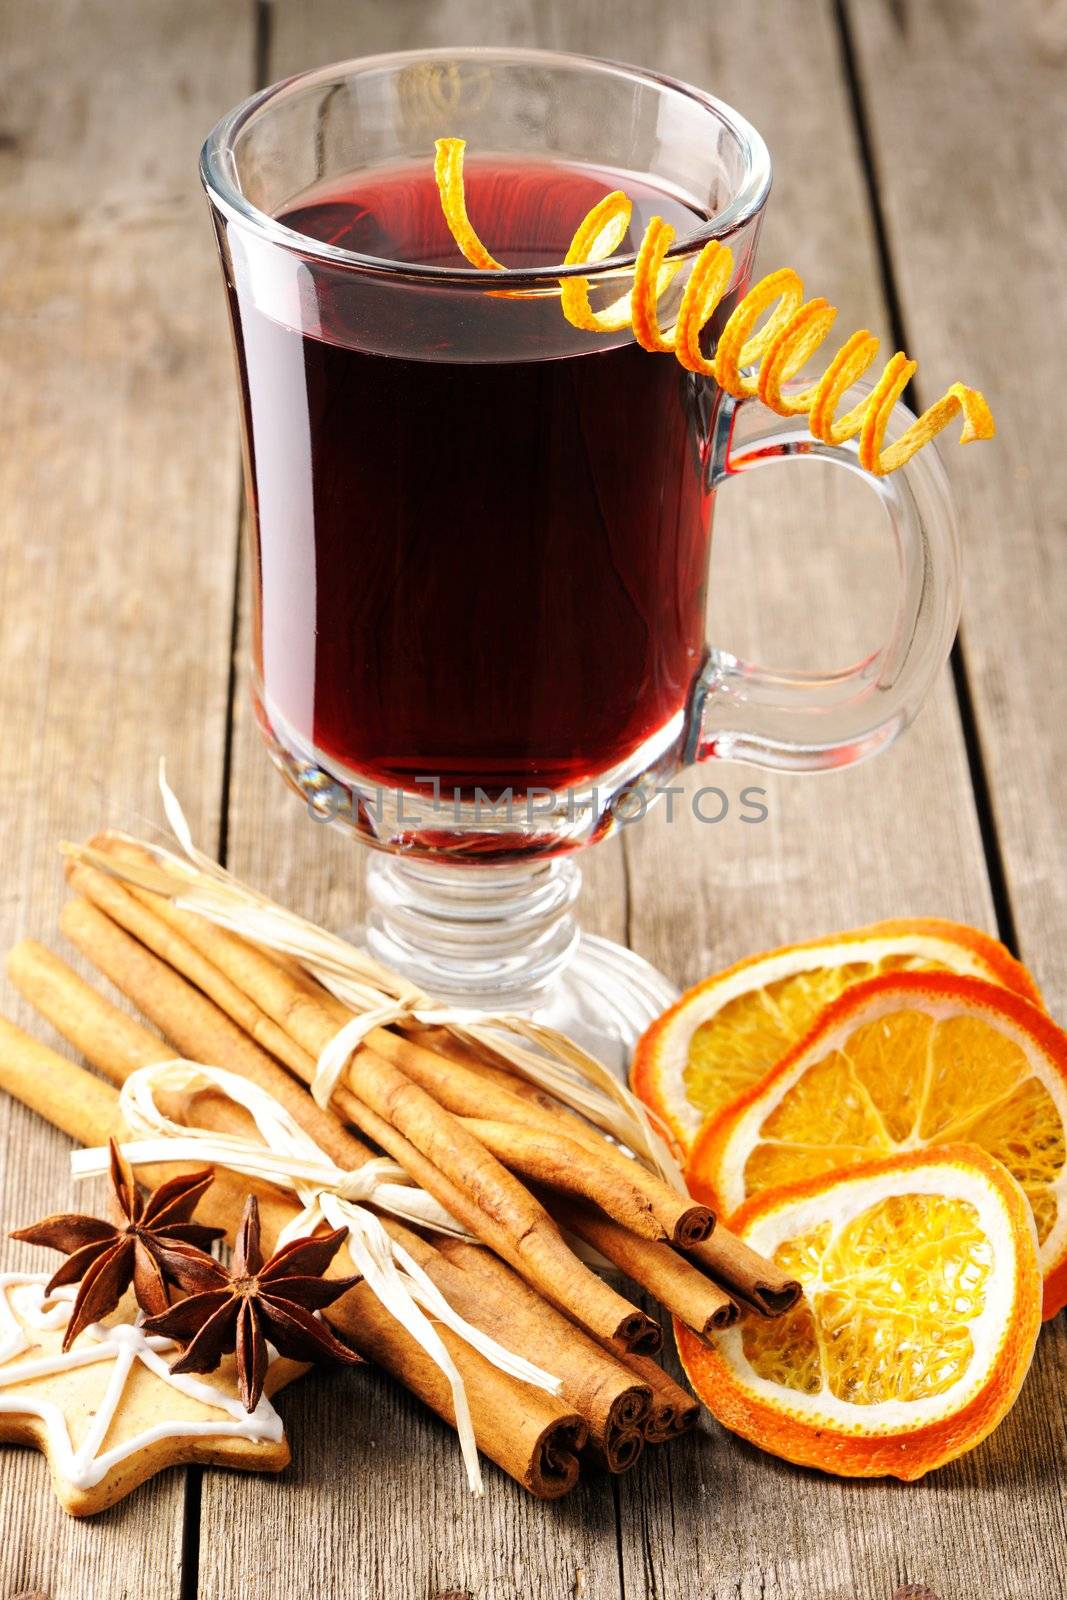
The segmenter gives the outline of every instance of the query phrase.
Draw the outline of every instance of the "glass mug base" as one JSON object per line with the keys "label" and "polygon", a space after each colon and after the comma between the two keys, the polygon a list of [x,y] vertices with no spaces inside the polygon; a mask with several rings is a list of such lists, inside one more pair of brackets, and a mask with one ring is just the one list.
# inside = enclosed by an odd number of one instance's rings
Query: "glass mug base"
{"label": "glass mug base", "polygon": [[574,913],[582,874],[573,859],[523,863],[502,867],[453,867],[377,854],[368,859],[367,880],[370,909],[367,921],[354,935],[373,957],[442,1001],[473,1011],[522,1013],[562,1031],[624,1077],[633,1045],[651,1022],[679,997],[675,986],[641,957],[609,940],[580,932]]}

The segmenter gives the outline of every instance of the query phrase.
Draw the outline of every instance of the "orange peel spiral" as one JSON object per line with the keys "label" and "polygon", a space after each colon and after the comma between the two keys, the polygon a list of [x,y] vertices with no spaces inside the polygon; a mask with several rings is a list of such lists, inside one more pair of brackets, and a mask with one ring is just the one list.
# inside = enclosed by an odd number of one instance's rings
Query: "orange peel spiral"
{"label": "orange peel spiral", "polygon": [[[858,435],[858,463],[873,476],[884,476],[900,468],[959,415],[963,416],[960,444],[994,437],[995,423],[984,395],[975,389],[956,382],[887,446],[885,437],[893,409],[917,370],[917,363],[898,351],[890,358],[868,395],[838,417],[846,393],[875,364],[880,340],[865,328],[852,333],[821,374],[797,392],[784,390],[827,341],[838,311],[822,297],[805,301],[802,279],[788,267],[765,276],[744,294],[725,323],[712,356],[705,355],[701,343],[705,328],[729,290],[734,270],[733,251],[716,239],[706,243],[694,259],[672,331],[661,328],[658,302],[684,263],[668,257],[676,231],[657,215],[647,225],[637,253],[631,290],[600,312],[591,307],[589,279],[574,277],[560,279],[562,313],[574,327],[594,333],[618,332],[630,326],[639,345],[653,353],[673,353],[685,369],[709,378],[736,399],[757,398],[778,416],[806,415],[813,438],[837,446]],[[467,262],[484,270],[505,270],[478,237],[467,214],[463,173],[465,140],[447,137],[436,141],[435,175],[446,222]],[[566,266],[607,261],[625,238],[632,218],[632,201],[620,190],[600,200],[579,224],[563,261]]]}

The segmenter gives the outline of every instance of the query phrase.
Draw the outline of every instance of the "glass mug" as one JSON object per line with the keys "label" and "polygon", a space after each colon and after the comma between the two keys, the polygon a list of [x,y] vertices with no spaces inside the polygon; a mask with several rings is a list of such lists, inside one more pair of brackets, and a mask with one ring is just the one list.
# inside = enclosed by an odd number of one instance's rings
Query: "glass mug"
{"label": "glass mug", "polygon": [[[313,810],[372,844],[366,940],[373,954],[435,995],[478,1008],[533,1010],[615,1059],[675,994],[668,982],[628,950],[579,933],[572,909],[581,883],[573,852],[604,837],[692,762],[726,759],[803,772],[843,766],[883,749],[913,718],[952,645],[960,601],[958,539],[943,469],[930,446],[889,479],[865,476],[880,498],[899,556],[900,590],[889,640],[855,667],[829,674],[771,672],[720,651],[705,636],[713,496],[726,479],[777,461],[817,458],[860,473],[855,446],[815,443],[803,418],[783,420],[636,344],[631,330],[599,335],[574,328],[561,313],[561,279],[586,277],[594,309],[609,305],[631,286],[635,250],[651,214],[672,222],[682,268],[660,306],[665,326],[699,248],[718,237],[734,252],[734,281],[705,334],[707,348],[749,283],[771,165],[759,133],[710,94],[651,72],[588,58],[528,50],[459,49],[398,53],[329,66],[266,89],[226,116],[208,138],[201,160],[227,288],[240,379],[254,590],[252,686],[258,720],[276,764]],[[471,221],[507,270],[485,273],[466,264],[444,222],[432,171],[435,138],[465,137]],[[617,187],[634,199],[633,225],[613,257],[592,267],[561,266],[572,232],[596,200]],[[901,433],[911,415],[898,406],[888,437]]]}

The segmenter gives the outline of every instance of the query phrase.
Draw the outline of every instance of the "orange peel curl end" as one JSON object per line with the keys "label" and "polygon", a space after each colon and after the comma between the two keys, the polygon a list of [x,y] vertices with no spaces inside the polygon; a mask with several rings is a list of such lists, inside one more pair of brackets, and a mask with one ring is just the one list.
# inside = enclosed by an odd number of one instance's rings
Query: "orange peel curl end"
{"label": "orange peel curl end", "polygon": [[891,410],[918,366],[898,352],[893,358],[869,399],[860,434],[859,457],[860,465],[875,476],[884,476],[902,467],[924,446],[961,414],[964,420],[959,442],[964,444],[995,436],[995,423],[985,398],[979,391],[957,383],[913,421],[898,440],[882,448]]}
{"label": "orange peel curl end", "polygon": [[482,270],[504,271],[504,266],[494,258],[479,238],[467,213],[463,172],[465,141],[458,138],[442,138],[435,141],[435,156],[434,173],[446,222],[455,241],[466,260],[473,266]]}

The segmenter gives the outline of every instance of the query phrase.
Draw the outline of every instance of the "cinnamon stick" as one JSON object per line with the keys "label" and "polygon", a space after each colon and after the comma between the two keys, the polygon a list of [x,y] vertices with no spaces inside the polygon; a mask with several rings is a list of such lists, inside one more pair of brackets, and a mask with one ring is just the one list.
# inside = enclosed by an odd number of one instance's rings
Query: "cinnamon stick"
{"label": "cinnamon stick", "polygon": [[138,901],[127,888],[101,870],[75,862],[68,867],[67,878],[74,893],[90,901],[183,976],[231,1017],[262,1049],[298,1073],[304,1064],[303,1054],[281,1027],[266,1016],[179,932]]}
{"label": "cinnamon stick", "polygon": [[[200,916],[179,907],[168,898],[131,884],[124,887],[143,907],[178,933],[295,1042],[303,1052],[292,1068],[302,1079],[313,1067],[324,1044],[352,1014],[339,1001],[276,953],[266,954],[246,940]],[[94,848],[121,861],[162,870],[149,852],[131,842],[103,833],[91,841]],[[333,1022],[317,1047],[305,1043],[309,1030],[313,1033],[324,1014]]]}
{"label": "cinnamon stick", "polygon": [[[578,1455],[588,1437],[585,1421],[571,1405],[500,1371],[449,1329],[437,1323],[436,1330],[463,1379],[478,1449],[540,1499],[555,1499],[572,1489],[579,1475]],[[409,1333],[391,1315],[362,1281],[322,1314],[358,1350],[389,1372],[454,1428],[456,1421],[450,1386],[444,1374]],[[285,1199],[260,1199],[260,1217],[268,1248],[299,1209]],[[213,1107],[198,1106],[198,1119],[223,1131],[245,1131],[239,1109],[216,1098]],[[210,1190],[197,1211],[232,1234],[238,1217],[231,1203],[212,1214]],[[340,1252],[334,1270],[342,1273],[352,1270],[346,1249]]]}
{"label": "cinnamon stick", "polygon": [[[433,1076],[450,1108],[462,1115],[485,1116],[542,1128],[580,1142],[624,1176],[646,1197],[667,1238],[684,1248],[709,1236],[715,1222],[710,1210],[687,1195],[678,1194],[589,1123],[558,1103],[543,1089],[513,1072],[485,1061],[474,1048],[465,1044],[444,1028],[425,1028],[416,1040],[390,1032],[391,1043],[382,1042],[375,1033],[374,1046],[413,1076]],[[427,1056],[443,1057],[445,1065],[429,1066]]]}
{"label": "cinnamon stick", "polygon": [[[182,1056],[243,1075],[272,1095],[339,1165],[359,1165],[373,1155],[309,1098],[279,1064],[256,1045],[213,1004],[94,905],[79,899],[67,902],[60,913],[60,931],[154,1023]],[[121,1082],[135,1066],[174,1058],[175,1051],[117,1010],[57,957],[41,946],[26,948],[26,942],[10,952],[8,971],[27,999],[101,1071]],[[111,1031],[126,1045],[124,1051],[111,1052],[109,1038]]]}
{"label": "cinnamon stick", "polygon": [[631,1353],[621,1358],[638,1379],[649,1386],[652,1392],[652,1401],[644,1426],[645,1439],[648,1444],[661,1444],[691,1429],[699,1419],[700,1407],[695,1397],[673,1379],[651,1358]]}
{"label": "cinnamon stick", "polygon": [[614,1435],[610,1455],[599,1441],[589,1437],[585,1452],[593,1463],[616,1476],[632,1469],[643,1454],[647,1440],[643,1425],[627,1430],[620,1430]]}
{"label": "cinnamon stick", "polygon": [[[58,919],[61,932],[188,1058],[232,1067],[236,1071],[246,1066],[253,1073],[277,1064],[251,1038],[192,986],[94,904],[80,897],[65,902]],[[219,1058],[225,1051],[226,1063]]]}
{"label": "cinnamon stick", "polygon": [[[529,1279],[546,1296],[594,1334],[611,1340],[620,1349],[656,1349],[661,1335],[657,1324],[628,1302],[573,1255],[543,1206],[460,1123],[399,1071],[366,1049],[347,1070],[347,1086],[381,1123],[389,1125],[425,1159],[416,1173],[393,1144],[378,1140],[431,1193]],[[189,1056],[253,1075],[282,1072],[226,1015],[96,907],[77,899],[66,904],[59,923],[65,934]],[[243,988],[252,983],[251,997],[306,1049],[317,1039],[317,1050],[336,1032],[336,1016],[277,965],[235,940],[237,965],[247,984],[231,969],[228,975]],[[442,1194],[433,1169],[449,1178],[448,1194],[464,1191],[471,1201],[459,1214]],[[289,1092],[300,1093],[289,1079]]]}
{"label": "cinnamon stick", "polygon": [[[0,1088],[79,1143],[96,1146],[105,1144],[110,1136],[123,1134],[116,1089],[0,1016]],[[214,1189],[227,1196],[227,1203],[234,1218],[239,1217],[250,1182],[220,1169],[216,1174]],[[141,1168],[142,1179],[149,1187],[177,1173],[196,1171],[201,1164],[176,1161],[163,1167]],[[274,1186],[254,1186],[263,1201],[280,1194]]]}
{"label": "cinnamon stick", "polygon": [[537,1294],[519,1276],[483,1246],[441,1237],[433,1243],[391,1218],[381,1218],[389,1234],[408,1251],[443,1292],[451,1305],[468,1321],[557,1376],[562,1382],[561,1399],[584,1417],[589,1429],[589,1441],[602,1465],[615,1474],[634,1465],[644,1441],[643,1427],[652,1399],[651,1389],[635,1378],[618,1357],[610,1354]]}
{"label": "cinnamon stick", "polygon": [[[463,1379],[478,1449],[539,1499],[557,1499],[575,1486],[579,1473],[578,1455],[588,1437],[585,1422],[577,1411],[562,1401],[500,1371],[446,1327],[438,1324],[436,1330]],[[365,1283],[358,1284],[322,1315],[358,1350],[394,1376],[453,1428],[456,1421],[450,1385],[444,1374],[408,1332],[386,1310]],[[268,1249],[298,1209],[284,1202],[260,1202],[260,1214]],[[197,1213],[232,1232],[237,1220],[232,1210],[212,1218],[209,1190]],[[351,1271],[346,1250],[339,1252],[340,1271]]]}
{"label": "cinnamon stick", "polygon": [[[554,1398],[502,1373],[444,1327],[438,1330],[464,1381],[479,1449],[540,1499],[557,1498],[574,1486],[579,1472],[578,1455],[587,1434],[582,1418]],[[0,1086],[81,1142],[97,1144],[119,1129],[117,1091],[0,1018]],[[362,1352],[390,1372],[454,1427],[455,1421],[450,1389],[444,1375],[362,1282],[328,1309],[328,1321]],[[226,1228],[232,1238],[239,1216],[239,1205],[221,1173],[197,1210],[204,1220]],[[265,1193],[260,1200],[261,1221],[266,1248],[298,1211],[297,1205]],[[341,1251],[332,1271],[351,1272],[347,1251]],[[174,1164],[166,1164],[165,1174],[174,1173]],[[151,1182],[151,1168],[141,1174]]]}
{"label": "cinnamon stick", "polygon": [[[684,1200],[662,1185],[665,1194],[653,1208],[674,1241],[733,1294],[766,1316],[782,1315],[798,1302],[801,1285],[753,1250],[720,1223],[712,1231],[711,1225],[702,1233],[692,1226]],[[659,1182],[591,1128],[554,1104],[544,1091],[515,1074],[479,1058],[477,1053],[441,1029],[425,1030],[434,1051],[447,1056],[466,1077],[462,1094],[476,1103],[480,1080],[482,1104],[494,1116],[515,1115],[516,1102],[522,1102],[539,1126],[565,1126],[570,1138],[598,1141],[605,1157],[638,1169],[631,1180],[650,1196]],[[398,1062],[411,1061],[411,1052],[418,1050],[422,1060],[430,1051],[405,1039],[388,1051]],[[671,1203],[677,1208],[676,1226],[671,1229]],[[630,1272],[637,1282],[645,1282],[640,1273]]]}
{"label": "cinnamon stick", "polygon": [[[173,1050],[95,990],[54,953],[32,941],[24,941],[9,954],[8,969],[26,999],[99,1070],[120,1086],[136,1067],[173,1058]],[[317,1105],[307,1092],[272,1064],[270,1073],[255,1080],[268,1092],[283,1100],[294,1119],[342,1168],[358,1168],[376,1153]]]}
{"label": "cinnamon stick", "polygon": [[[447,1058],[388,1029],[375,1029],[369,1038],[375,1049],[457,1114],[530,1123],[589,1145],[646,1196],[660,1225],[709,1273],[720,1280],[730,1292],[768,1317],[781,1314],[797,1302],[801,1286],[721,1226],[712,1234],[710,1212],[673,1192],[577,1117],[553,1104],[543,1092],[514,1075],[477,1061],[476,1054],[438,1030],[426,1031],[436,1047],[449,1050]],[[301,1074],[306,1080],[307,1062],[318,1055],[349,1013],[331,996],[305,983],[248,943],[193,914],[175,909],[165,898],[137,889],[138,901],[158,902],[158,914],[180,929],[186,942],[222,966],[236,988],[248,992],[260,1008],[301,1041],[305,1054]],[[132,859],[145,852],[106,839],[101,842],[117,855]],[[356,1052],[350,1072],[356,1069],[363,1052]]]}
{"label": "cinnamon stick", "polygon": [[134,1070],[173,1056],[173,1051],[160,1039],[90,986],[50,949],[34,940],[24,939],[11,948],[5,962],[9,978],[28,1002],[96,1068],[115,1081],[121,1081]]}
{"label": "cinnamon stick", "polygon": [[732,1295],[767,1317],[781,1316],[796,1304],[801,1294],[801,1284],[750,1247],[736,1235],[720,1224],[708,1239],[687,1249],[687,1253],[703,1268],[727,1287]]}
{"label": "cinnamon stick", "polygon": [[649,1205],[635,1185],[582,1144],[556,1133],[549,1134],[516,1124],[464,1117],[461,1123],[512,1171],[551,1189],[586,1198],[626,1229],[646,1240],[663,1240],[665,1236]]}
{"label": "cinnamon stick", "polygon": [[642,1239],[599,1214],[593,1207],[576,1202],[554,1199],[548,1202],[550,1211],[565,1228],[585,1240],[634,1281],[650,1292],[661,1304],[702,1337],[731,1326],[740,1314],[737,1305],[719,1286],[668,1245]]}
{"label": "cinnamon stick", "polygon": [[[547,1211],[462,1125],[416,1085],[370,1051],[359,1051],[358,1066],[348,1069],[345,1092],[335,1095],[338,1110],[368,1134],[484,1243],[489,1245],[548,1299],[593,1334],[608,1339],[617,1349],[655,1350],[662,1339],[658,1325],[621,1296],[571,1253]],[[421,1160],[412,1161],[412,1149]]]}
{"label": "cinnamon stick", "polygon": [[507,1344],[509,1326],[523,1326],[522,1352],[562,1379],[564,1397],[588,1420],[591,1440],[599,1446],[609,1470],[620,1471],[630,1450],[620,1442],[633,1430],[642,1430],[652,1399],[651,1389],[630,1371],[626,1359],[600,1345],[555,1309],[547,1306],[516,1273],[489,1250],[458,1239],[439,1237],[434,1239],[435,1253],[461,1272],[468,1287],[463,1303],[471,1306],[470,1319]]}
{"label": "cinnamon stick", "polygon": [[687,1246],[709,1236],[715,1221],[709,1209],[688,1197],[676,1194],[664,1181],[629,1157],[594,1128],[531,1087],[532,1094],[516,1093],[517,1076],[509,1086],[503,1083],[504,1074],[481,1073],[466,1060],[450,1053],[447,1058],[394,1030],[375,1029],[367,1036],[367,1046],[396,1065],[456,1115],[539,1128],[549,1136],[566,1138],[585,1147],[597,1161],[640,1192],[661,1229],[660,1235]]}
{"label": "cinnamon stick", "polygon": [[0,1087],[44,1119],[76,1140],[92,1145],[103,1144],[113,1130],[117,1113],[117,1097],[114,1090],[87,1071],[26,1033],[5,1018],[0,1017]]}

